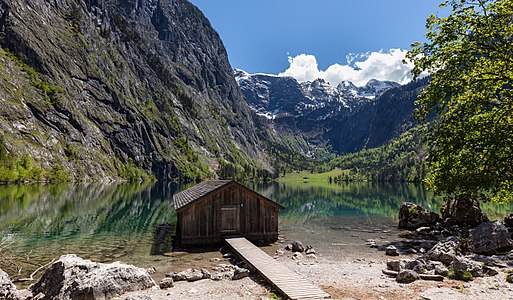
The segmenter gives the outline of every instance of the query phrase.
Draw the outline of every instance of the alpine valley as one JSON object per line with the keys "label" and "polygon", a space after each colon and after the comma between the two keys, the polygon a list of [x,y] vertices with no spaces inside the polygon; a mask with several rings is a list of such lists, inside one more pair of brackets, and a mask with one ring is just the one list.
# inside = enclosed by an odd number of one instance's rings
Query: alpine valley
{"label": "alpine valley", "polygon": [[163,180],[198,180],[215,177],[264,178],[273,176],[283,164],[291,165],[291,161],[327,161],[339,155],[382,146],[416,125],[412,115],[415,100],[426,81],[420,81],[401,86],[397,83],[372,80],[362,87],[357,87],[350,82],[343,82],[335,87],[320,79],[312,82],[298,82],[293,78],[233,71],[221,39],[200,10],[186,0],[156,0],[134,1],[106,0],[27,0],[0,0],[0,182],[16,182],[58,180],[137,180],[144,177],[153,177]]}

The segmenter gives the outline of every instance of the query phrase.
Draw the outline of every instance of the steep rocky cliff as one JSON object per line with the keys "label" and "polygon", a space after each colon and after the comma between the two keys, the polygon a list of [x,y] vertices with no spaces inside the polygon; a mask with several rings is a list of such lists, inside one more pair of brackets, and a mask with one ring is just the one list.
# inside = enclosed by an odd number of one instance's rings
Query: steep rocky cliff
{"label": "steep rocky cliff", "polygon": [[257,168],[267,168],[267,160],[255,130],[250,109],[245,102],[233,76],[224,47],[218,35],[200,11],[186,0],[25,0],[0,0],[0,133],[8,153],[15,156],[30,155],[36,164],[46,170],[59,165],[77,179],[114,179],[122,175],[127,165],[148,171],[160,179],[177,178],[197,179],[210,176],[225,162]]}

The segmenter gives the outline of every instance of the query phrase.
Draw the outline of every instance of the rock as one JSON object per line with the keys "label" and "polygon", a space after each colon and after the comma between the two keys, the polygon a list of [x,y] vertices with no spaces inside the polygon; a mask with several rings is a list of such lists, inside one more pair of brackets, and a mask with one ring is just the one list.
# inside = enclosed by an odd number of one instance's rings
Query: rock
{"label": "rock", "polygon": [[250,275],[250,271],[248,269],[242,268],[236,268],[233,275],[232,280],[237,280],[241,279]]}
{"label": "rock", "polygon": [[442,262],[438,261],[430,261],[426,263],[426,268],[428,271],[432,271],[435,275],[447,276],[448,274],[448,269]]}
{"label": "rock", "polygon": [[219,272],[215,272],[212,276],[212,278],[211,279],[215,281],[219,281],[223,279],[224,277],[223,273]]}
{"label": "rock", "polygon": [[310,254],[316,254],[316,253],[315,249],[311,248],[308,248],[305,250],[305,254],[309,255]]}
{"label": "rock", "polygon": [[205,269],[202,269],[200,270],[202,274],[202,279],[210,279],[211,277],[211,275],[209,271]]}
{"label": "rock", "polygon": [[495,222],[483,222],[473,230],[470,233],[470,237],[473,243],[474,247],[474,252],[480,254],[494,254],[498,252],[504,251],[508,251],[513,249],[513,242],[510,237],[510,233],[505,226],[500,220]]}
{"label": "rock", "polygon": [[[31,291],[27,289],[21,289],[23,290],[18,290],[18,291],[17,295],[19,300],[31,300],[33,299],[33,295]],[[0,299],[2,299],[1,297]]]}
{"label": "rock", "polygon": [[424,251],[428,251],[433,248],[435,242],[431,241],[426,241],[428,240],[424,241],[420,244],[420,248],[422,248],[426,250]]}
{"label": "rock", "polygon": [[422,207],[418,205],[412,203],[406,202],[401,207],[399,213],[399,224],[398,226],[400,229],[415,230],[421,227],[428,227],[436,224],[439,219],[438,214],[428,211]]}
{"label": "rock", "polygon": [[399,253],[396,247],[392,245],[391,245],[387,247],[386,247],[385,251],[385,255],[392,256],[399,256]]}
{"label": "rock", "polygon": [[172,278],[166,277],[164,278],[163,278],[159,284],[159,286],[161,289],[165,289],[170,288],[174,286],[174,282]]}
{"label": "rock", "polygon": [[432,248],[427,252],[426,257],[431,260],[435,261],[439,261],[447,265],[451,264],[456,256],[457,238],[451,237],[444,241],[439,242]]}
{"label": "rock", "polygon": [[311,259],[317,259],[317,256],[315,254],[311,253],[309,254],[308,255],[307,253],[306,258]]}
{"label": "rock", "polygon": [[156,268],[152,266],[152,267],[146,269],[147,273],[151,275],[155,274],[157,272]]}
{"label": "rock", "polygon": [[292,244],[287,244],[285,247],[286,250],[291,251],[292,251]]}
{"label": "rock", "polygon": [[464,257],[457,256],[452,262],[451,267],[454,272],[451,277],[457,279],[468,281],[472,280],[475,277],[483,277],[484,273],[482,265],[476,262],[471,260]]}
{"label": "rock", "polygon": [[[189,268],[189,269],[179,272],[167,273],[166,276],[172,278],[172,280],[176,282],[179,281],[185,281],[192,282],[207,278],[207,275],[201,270],[200,270]],[[210,273],[209,272],[205,270],[208,275],[210,275]]]}
{"label": "rock", "polygon": [[282,249],[278,249],[277,251],[276,249],[276,255],[281,256],[285,253],[284,252]]}
{"label": "rock", "polygon": [[407,270],[411,270],[414,271],[419,274],[424,273],[426,269],[427,271],[426,263],[424,260],[420,259],[415,259],[417,260],[405,260],[401,262],[404,263],[404,267],[403,268]]}
{"label": "rock", "polygon": [[187,270],[185,275],[186,281],[191,282],[197,281],[203,279],[204,274],[203,273],[201,270],[192,269],[188,269],[190,270]]}
{"label": "rock", "polygon": [[387,260],[387,269],[390,270],[397,272],[398,272],[402,269],[401,266],[400,260]]}
{"label": "rock", "polygon": [[431,227],[429,227],[423,226],[425,227],[420,227],[415,230],[416,233],[420,235],[430,235],[431,230],[432,231]]}
{"label": "rock", "polygon": [[0,299],[13,300],[19,299],[18,298],[18,292],[16,286],[12,283],[10,278],[8,274],[2,270],[0,268]]}
{"label": "rock", "polygon": [[211,257],[210,262],[218,262],[222,259],[218,258],[212,258]]}
{"label": "rock", "polygon": [[232,253],[225,253],[224,255],[223,253],[223,258],[229,259],[234,258],[234,254]]}
{"label": "rock", "polygon": [[396,278],[396,281],[399,283],[410,283],[420,279],[420,278],[419,274],[411,270],[403,270],[399,272]]}
{"label": "rock", "polygon": [[291,248],[292,252],[304,252],[304,248],[303,244],[299,241],[294,241]]}
{"label": "rock", "polygon": [[40,293],[45,295],[40,299],[87,299],[110,298],[117,296],[130,291],[135,291],[144,290],[155,286],[155,282],[144,269],[116,262],[111,264],[94,263],[89,260],[85,260],[75,255],[62,255],[58,261],[54,262],[42,276],[40,280],[29,287],[32,292],[35,296]]}
{"label": "rock", "polygon": [[302,259],[303,256],[302,255],[300,252],[294,252],[292,258],[294,260],[298,260]]}
{"label": "rock", "polygon": [[450,225],[467,226],[475,227],[483,222],[488,221],[488,219],[482,212],[480,208],[479,201],[473,199],[465,195],[461,195],[453,198],[447,199],[441,209],[441,214],[446,223],[450,224]]}
{"label": "rock", "polygon": [[511,215],[505,217],[504,220],[504,225],[509,228],[513,228],[513,214],[509,214]]}

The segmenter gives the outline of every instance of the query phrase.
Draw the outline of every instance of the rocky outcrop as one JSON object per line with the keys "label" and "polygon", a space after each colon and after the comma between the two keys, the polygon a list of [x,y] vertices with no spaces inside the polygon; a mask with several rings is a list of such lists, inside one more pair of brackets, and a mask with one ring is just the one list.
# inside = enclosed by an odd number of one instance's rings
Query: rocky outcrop
{"label": "rocky outcrop", "polygon": [[513,249],[513,242],[511,238],[508,230],[505,226],[503,222],[499,221],[494,222],[486,222],[482,223],[473,230],[472,230],[470,235],[474,248],[474,252],[480,254],[489,254],[487,255],[495,254],[502,251],[508,251]]}
{"label": "rocky outcrop", "polygon": [[428,211],[421,206],[413,203],[407,202],[402,204],[399,213],[399,224],[398,226],[400,229],[415,230],[422,227],[427,227],[435,225],[439,219],[439,215],[433,212]]}
{"label": "rocky outcrop", "polygon": [[442,219],[448,224],[453,225],[474,227],[484,222],[489,220],[482,212],[478,200],[473,199],[466,195],[461,195],[456,197],[447,199],[446,200],[441,210]]}
{"label": "rocky outcrop", "polygon": [[234,78],[225,49],[218,35],[201,12],[187,0],[137,1],[104,0],[84,1],[0,0],[0,129],[8,152],[19,155],[29,154],[37,166],[47,169],[57,166],[68,171],[73,178],[106,180],[132,176],[126,166],[143,169],[161,179],[197,179],[211,175],[219,168],[219,160],[237,165],[248,164],[256,168],[264,168],[268,165],[263,145],[257,135],[252,113],[245,101]]}
{"label": "rocky outcrop", "polygon": [[130,291],[135,291],[144,290],[155,286],[155,282],[144,269],[116,262],[111,264],[94,263],[89,260],[85,260],[75,255],[64,255],[57,261],[52,264],[37,283],[33,284],[30,289],[37,299],[81,299],[85,300],[90,299],[102,299],[115,297]]}

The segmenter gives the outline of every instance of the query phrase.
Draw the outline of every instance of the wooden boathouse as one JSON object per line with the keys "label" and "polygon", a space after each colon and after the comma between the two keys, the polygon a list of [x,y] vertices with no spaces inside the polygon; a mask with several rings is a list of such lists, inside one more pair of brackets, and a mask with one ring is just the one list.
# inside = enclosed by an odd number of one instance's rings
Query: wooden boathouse
{"label": "wooden boathouse", "polygon": [[264,196],[232,180],[214,180],[200,183],[173,196],[174,205],[178,216],[175,241],[180,245],[203,245],[223,243],[225,236],[240,236],[252,241],[265,240],[271,242],[278,240],[278,212],[284,207]]}

